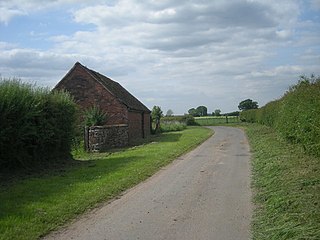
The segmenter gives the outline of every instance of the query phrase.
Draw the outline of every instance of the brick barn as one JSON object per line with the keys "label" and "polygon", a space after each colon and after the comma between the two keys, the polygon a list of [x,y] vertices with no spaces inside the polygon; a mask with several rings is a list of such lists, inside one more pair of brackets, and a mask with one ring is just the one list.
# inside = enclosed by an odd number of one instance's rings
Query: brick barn
{"label": "brick barn", "polygon": [[107,113],[108,117],[107,125],[113,125],[128,124],[128,137],[129,143],[132,143],[139,139],[144,138],[150,134],[151,129],[150,110],[118,83],[103,75],[84,66],[78,62],[77,62],[55,87],[54,90],[66,90],[73,96],[75,101],[83,111],[93,106],[97,106]]}

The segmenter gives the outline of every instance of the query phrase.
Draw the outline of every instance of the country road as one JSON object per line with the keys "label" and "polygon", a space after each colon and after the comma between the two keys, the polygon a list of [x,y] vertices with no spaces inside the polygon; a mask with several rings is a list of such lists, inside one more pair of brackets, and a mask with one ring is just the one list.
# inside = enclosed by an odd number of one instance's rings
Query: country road
{"label": "country road", "polygon": [[252,211],[250,183],[250,155],[249,146],[244,132],[240,129],[228,127],[210,127],[215,131],[214,135],[196,149],[178,159],[144,182],[126,192],[118,199],[86,214],[67,227],[46,237],[45,239],[85,239],[100,240],[104,239],[117,240],[124,239],[128,240],[139,239],[198,240],[202,239],[215,240],[246,240],[251,238],[249,230]]}

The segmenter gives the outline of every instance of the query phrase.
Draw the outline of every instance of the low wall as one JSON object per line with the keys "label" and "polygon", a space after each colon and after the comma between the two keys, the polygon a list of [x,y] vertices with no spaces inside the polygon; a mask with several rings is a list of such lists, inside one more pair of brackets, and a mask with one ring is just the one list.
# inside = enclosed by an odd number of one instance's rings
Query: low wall
{"label": "low wall", "polygon": [[121,124],[119,125],[96,126],[88,127],[85,130],[85,142],[86,150],[92,152],[102,152],[112,148],[122,147],[127,146],[129,142],[128,131],[128,124]]}

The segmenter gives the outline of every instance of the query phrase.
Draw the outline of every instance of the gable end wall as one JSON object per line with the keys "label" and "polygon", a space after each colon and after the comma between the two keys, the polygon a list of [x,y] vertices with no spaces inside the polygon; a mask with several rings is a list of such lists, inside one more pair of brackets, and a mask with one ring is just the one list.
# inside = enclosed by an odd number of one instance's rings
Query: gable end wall
{"label": "gable end wall", "polygon": [[61,90],[63,89],[67,91],[73,96],[75,101],[79,107],[83,110],[87,109],[95,105],[100,107],[104,111],[108,114],[109,118],[107,124],[128,124],[128,111],[126,106],[120,102],[98,82],[86,71],[80,67],[76,67],[73,71],[68,74],[56,87],[57,90]]}

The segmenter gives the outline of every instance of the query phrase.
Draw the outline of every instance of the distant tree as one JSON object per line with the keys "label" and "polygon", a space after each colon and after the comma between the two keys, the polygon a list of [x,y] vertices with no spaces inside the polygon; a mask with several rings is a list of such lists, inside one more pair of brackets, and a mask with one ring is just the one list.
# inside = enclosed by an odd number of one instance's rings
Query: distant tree
{"label": "distant tree", "polygon": [[173,111],[170,109],[169,109],[166,114],[167,117],[173,116]]}
{"label": "distant tree", "polygon": [[214,116],[221,116],[221,110],[220,109],[216,109],[214,112]]}
{"label": "distant tree", "polygon": [[188,114],[194,117],[195,117],[199,116],[198,111],[194,108],[192,108],[188,110]]}
{"label": "distant tree", "polygon": [[199,116],[207,116],[208,115],[207,112],[207,107],[203,106],[198,106],[196,110]]}
{"label": "distant tree", "polygon": [[239,113],[241,112],[237,111],[233,111],[235,112],[231,112],[223,114],[223,115],[228,116],[239,116]]}
{"label": "distant tree", "polygon": [[246,100],[241,101],[238,106],[239,110],[243,110],[256,109],[258,108],[258,103],[250,99],[246,99]]}
{"label": "distant tree", "polygon": [[163,113],[160,107],[158,106],[154,106],[151,113],[152,121],[156,122],[155,123],[155,133],[161,132],[160,131],[160,122],[161,118],[163,115]]}

